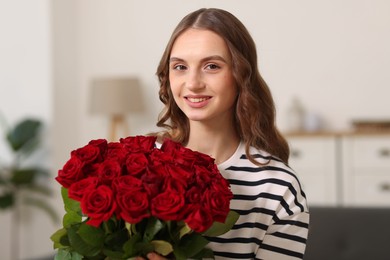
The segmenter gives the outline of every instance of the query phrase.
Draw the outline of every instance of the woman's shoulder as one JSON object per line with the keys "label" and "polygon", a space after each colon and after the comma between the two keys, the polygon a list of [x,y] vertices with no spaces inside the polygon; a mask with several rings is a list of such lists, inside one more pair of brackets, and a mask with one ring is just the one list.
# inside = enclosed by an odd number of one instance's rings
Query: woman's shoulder
{"label": "woman's shoulder", "polygon": [[274,181],[278,179],[282,181],[287,182],[300,187],[300,183],[295,171],[279,158],[273,155],[268,152],[254,147],[250,147],[249,152],[250,154],[256,162],[256,163],[249,159],[249,158],[245,152],[245,145],[240,145],[234,157],[229,160],[220,167],[219,168],[227,174],[225,175],[235,178],[240,178],[249,179],[253,181],[271,180]]}
{"label": "woman's shoulder", "polygon": [[249,148],[249,152],[250,156],[255,160],[253,162],[246,153],[245,144],[241,143],[236,152],[228,162],[230,166],[237,166],[257,168],[258,170],[265,169],[271,169],[275,167],[278,168],[284,169],[289,171],[293,171],[285,162],[276,156],[268,152],[258,148],[251,146]]}

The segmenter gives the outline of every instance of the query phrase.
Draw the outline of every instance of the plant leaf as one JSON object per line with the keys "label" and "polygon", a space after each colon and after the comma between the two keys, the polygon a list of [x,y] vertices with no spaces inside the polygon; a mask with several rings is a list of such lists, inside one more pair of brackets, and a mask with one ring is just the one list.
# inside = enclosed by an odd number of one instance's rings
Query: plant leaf
{"label": "plant leaf", "polygon": [[69,198],[68,195],[68,191],[66,188],[62,187],[61,188],[61,193],[64,204],[65,211],[68,212],[73,211],[77,213],[81,216],[82,215],[80,206],[80,202],[74,200]]}
{"label": "plant leaf", "polygon": [[66,213],[63,218],[63,225],[66,229],[67,228],[74,224],[80,223],[82,220],[82,216],[77,213],[78,212],[72,211],[70,211]]}
{"label": "plant leaf", "polygon": [[54,243],[54,249],[61,248],[62,248],[66,246],[62,244],[61,241],[63,237],[67,236],[67,230],[64,228],[58,230],[50,236],[50,238]]}
{"label": "plant leaf", "polygon": [[142,239],[141,235],[138,233],[136,233],[132,236],[125,242],[123,246],[123,250],[125,251],[125,255],[129,257],[133,257],[138,255],[141,251],[136,246],[136,244],[140,242]]}
{"label": "plant leaf", "polygon": [[100,247],[98,247],[90,245],[84,241],[78,233],[78,232],[80,225],[74,225],[67,229],[68,233],[69,241],[72,248],[80,254],[84,256],[94,256],[98,255],[100,251]]}
{"label": "plant leaf", "polygon": [[172,245],[168,242],[163,240],[154,240],[150,242],[154,247],[154,251],[164,256],[166,256],[173,252],[173,248]]}
{"label": "plant leaf", "polygon": [[123,246],[124,245],[127,240],[128,242],[129,236],[127,230],[124,228],[122,228],[113,233],[106,235],[105,242],[105,246],[111,250],[117,251],[122,250]]}
{"label": "plant leaf", "polygon": [[54,260],[82,260],[83,258],[84,257],[76,252],[69,252],[68,250],[64,249],[59,249],[56,254]]}
{"label": "plant leaf", "polygon": [[103,245],[105,237],[103,236],[105,235],[103,230],[102,229],[91,226],[85,223],[82,223],[78,231],[78,233],[83,240],[87,243],[93,246],[97,246],[98,247]]}
{"label": "plant leaf", "polygon": [[207,239],[200,234],[194,232],[183,237],[180,241],[178,247],[179,248],[181,249],[180,252],[183,252],[186,259],[190,258],[194,256],[200,252],[209,242]]}
{"label": "plant leaf", "polygon": [[231,210],[228,215],[226,219],[225,223],[218,222],[214,222],[212,226],[206,231],[203,234],[203,235],[213,237],[219,236],[229,231],[234,225],[238,219],[239,218],[239,214],[236,212]]}
{"label": "plant leaf", "polygon": [[13,192],[9,192],[0,196],[0,209],[4,209],[12,207],[14,204],[14,194]]}
{"label": "plant leaf", "polygon": [[108,257],[103,259],[108,260],[120,260],[124,259],[128,260],[127,258],[123,258],[124,253],[121,251],[114,251],[107,248],[104,248],[102,251],[105,256],[107,256]]}
{"label": "plant leaf", "polygon": [[192,232],[192,230],[186,223],[180,230],[179,235],[180,239],[185,235],[186,235]]}
{"label": "plant leaf", "polygon": [[23,199],[23,201],[26,205],[30,205],[38,208],[42,210],[46,213],[47,213],[54,223],[58,222],[59,221],[59,217],[56,211],[47,203],[45,199],[35,198],[31,197],[27,197]]}
{"label": "plant leaf", "polygon": [[40,174],[40,170],[32,168],[28,169],[27,168],[25,169],[12,169],[11,174],[11,182],[16,185],[16,186],[25,184],[29,184],[33,183],[36,177],[36,176]]}
{"label": "plant leaf", "polygon": [[24,146],[37,137],[40,128],[42,124],[41,121],[33,119],[25,119],[17,124],[16,126],[7,133],[7,140],[9,144],[14,151],[17,151],[21,150]]}
{"label": "plant leaf", "polygon": [[149,242],[153,240],[154,236],[161,230],[164,228],[164,224],[158,219],[154,217],[149,217],[148,220],[146,228],[144,235],[144,240],[145,242]]}

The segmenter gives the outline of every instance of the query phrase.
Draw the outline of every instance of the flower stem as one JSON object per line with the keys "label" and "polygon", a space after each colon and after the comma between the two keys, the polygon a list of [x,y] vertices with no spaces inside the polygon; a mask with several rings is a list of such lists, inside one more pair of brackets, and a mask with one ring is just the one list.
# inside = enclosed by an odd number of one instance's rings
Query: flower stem
{"label": "flower stem", "polygon": [[105,231],[106,234],[112,233],[111,232],[108,225],[107,221],[104,221],[103,223],[103,227]]}

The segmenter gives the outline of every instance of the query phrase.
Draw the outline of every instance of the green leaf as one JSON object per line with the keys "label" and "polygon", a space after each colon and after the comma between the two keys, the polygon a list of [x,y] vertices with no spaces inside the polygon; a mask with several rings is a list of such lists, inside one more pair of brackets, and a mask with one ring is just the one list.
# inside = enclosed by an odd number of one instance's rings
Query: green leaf
{"label": "green leaf", "polygon": [[82,260],[83,258],[84,257],[76,252],[71,252],[65,249],[59,249],[56,254],[54,260]]}
{"label": "green leaf", "polygon": [[191,259],[215,259],[214,254],[212,250],[208,248],[205,248],[203,249],[197,254],[191,257]]}
{"label": "green leaf", "polygon": [[78,233],[79,225],[76,225],[72,226],[67,230],[70,243],[71,246],[75,251],[84,256],[95,256],[99,254],[101,248],[99,247],[94,246],[90,245],[84,241]]}
{"label": "green leaf", "polygon": [[128,242],[129,236],[127,230],[124,228],[122,228],[113,233],[106,235],[105,241],[105,245],[109,248],[115,250],[115,251],[122,250],[123,246],[124,245],[127,240]]}
{"label": "green leaf", "polygon": [[53,223],[55,223],[59,221],[59,217],[56,211],[51,207],[49,203],[47,203],[45,199],[42,199],[30,197],[27,197],[23,199],[23,202],[27,205],[33,206],[44,211],[44,212],[48,214],[48,216],[52,219]]}
{"label": "green leaf", "polygon": [[124,243],[123,248],[124,251],[126,256],[131,257],[139,255],[141,251],[136,246],[141,240],[142,242],[142,236],[138,233],[137,233],[132,236]]}
{"label": "green leaf", "polygon": [[154,247],[154,251],[164,256],[166,256],[173,252],[173,248],[171,244],[169,242],[162,240],[154,240],[150,242],[153,246]]}
{"label": "green leaf", "polygon": [[63,218],[63,226],[67,228],[74,224],[80,223],[82,220],[82,216],[78,214],[79,213],[72,211],[70,211],[66,213]]}
{"label": "green leaf", "polygon": [[225,223],[218,222],[214,222],[212,226],[206,231],[202,234],[210,237],[214,237],[219,236],[227,232],[232,229],[232,228],[238,219],[239,218],[239,214],[236,212],[231,210],[228,215],[226,219]]}
{"label": "green leaf", "polygon": [[9,144],[14,151],[18,151],[24,147],[30,142],[37,137],[40,128],[42,124],[39,120],[31,119],[25,119],[17,124],[16,126],[7,133],[7,140]]}
{"label": "green leaf", "polygon": [[13,192],[9,192],[0,196],[0,209],[4,209],[12,207],[14,205],[15,197],[14,199],[14,194]]}
{"label": "green leaf", "polygon": [[20,185],[29,184],[33,183],[37,175],[38,175],[42,172],[38,169],[30,168],[32,169],[13,169],[11,172],[12,177],[11,178],[11,182],[17,186]]}
{"label": "green leaf", "polygon": [[195,232],[185,236],[180,240],[178,248],[180,248],[180,252],[184,252],[184,255],[186,259],[190,258],[198,253],[210,242],[200,234]]}
{"label": "green leaf", "polygon": [[117,259],[120,260],[125,259],[129,260],[128,259],[123,257],[124,253],[121,251],[115,251],[105,248],[102,250],[104,255],[108,257],[109,258],[104,258],[107,260],[113,260]]}
{"label": "green leaf", "polygon": [[61,228],[51,235],[50,238],[54,243],[54,249],[61,248],[65,247],[67,245],[63,245],[61,241],[63,237],[67,236],[67,230],[65,228]]}
{"label": "green leaf", "polygon": [[148,220],[146,228],[144,235],[144,240],[145,242],[149,242],[154,239],[154,237],[158,232],[164,228],[164,224],[158,219],[154,217],[149,217]]}
{"label": "green leaf", "polygon": [[104,231],[102,229],[91,226],[85,223],[82,223],[80,227],[78,232],[81,238],[90,245],[99,247],[103,245],[105,237]]}
{"label": "green leaf", "polygon": [[71,212],[71,211],[75,212],[81,216],[82,215],[80,206],[80,202],[74,200],[69,198],[68,195],[68,191],[66,188],[62,187],[61,188],[61,193],[64,204],[65,211],[67,212]]}
{"label": "green leaf", "polygon": [[179,235],[180,239],[185,235],[186,235],[192,232],[192,230],[186,223],[180,230]]}

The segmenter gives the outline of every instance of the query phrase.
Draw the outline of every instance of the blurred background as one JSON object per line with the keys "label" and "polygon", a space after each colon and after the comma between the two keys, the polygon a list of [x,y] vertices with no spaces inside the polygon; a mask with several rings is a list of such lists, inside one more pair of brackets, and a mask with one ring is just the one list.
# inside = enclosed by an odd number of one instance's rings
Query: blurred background
{"label": "blurred background", "polygon": [[[261,0],[238,1],[234,0],[144,0],[140,1],[130,0],[0,0],[0,111],[3,137],[7,128],[26,118],[33,117],[42,121],[44,138],[38,160],[43,166],[49,169],[51,175],[46,184],[53,189],[53,195],[47,198],[48,202],[62,218],[63,206],[60,196],[60,186],[53,180],[58,170],[68,158],[70,151],[85,144],[91,139],[111,137],[112,129],[122,125],[123,132],[118,132],[115,138],[125,135],[145,134],[154,130],[157,117],[162,107],[158,98],[158,84],[155,72],[160,58],[172,31],[181,18],[189,12],[202,7],[219,7],[232,12],[247,26],[257,44],[260,70],[271,89],[277,106],[277,123],[282,130],[288,132],[291,125],[291,108],[297,104],[309,114],[312,120],[309,128],[317,131],[338,132],[348,131],[353,127],[352,122],[358,119],[381,120],[390,118],[390,75],[388,71],[390,67],[390,2],[386,0],[330,0],[326,1],[298,0],[294,1],[284,0],[273,1]],[[54,222],[44,213],[33,208],[23,210],[17,236],[20,241],[19,259],[33,259],[52,254],[52,243],[48,237],[61,226],[61,221]],[[138,108],[122,108],[121,112],[99,111],[92,108],[94,81],[104,79],[116,80],[129,78],[136,79],[136,102],[140,103]],[[12,210],[0,210],[0,259],[11,259],[10,245]],[[11,163],[12,153],[4,138],[0,138],[0,164]]]}

